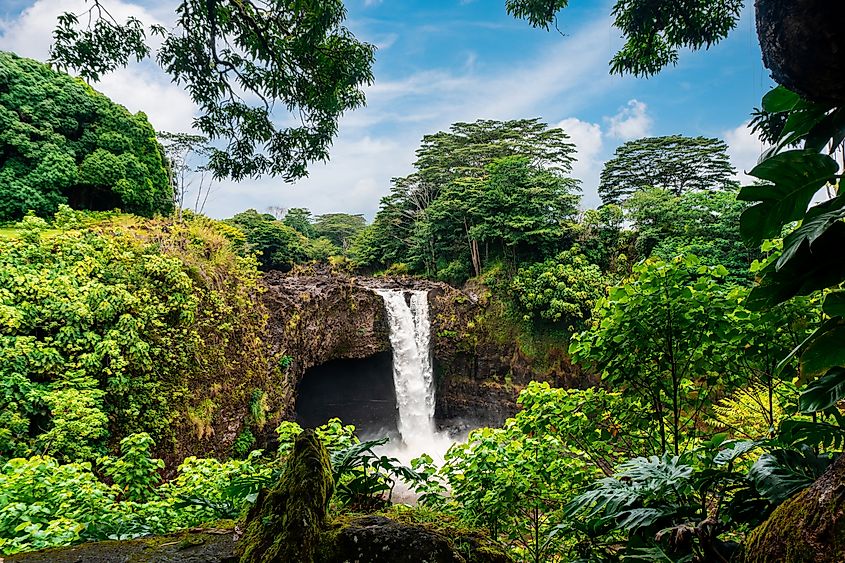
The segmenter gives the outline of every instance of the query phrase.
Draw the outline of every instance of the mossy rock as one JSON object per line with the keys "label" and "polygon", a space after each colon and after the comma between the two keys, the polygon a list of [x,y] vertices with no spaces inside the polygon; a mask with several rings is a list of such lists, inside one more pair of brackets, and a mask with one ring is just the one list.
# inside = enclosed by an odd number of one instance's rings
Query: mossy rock
{"label": "mossy rock", "polygon": [[744,563],[768,563],[779,561],[794,563],[842,563],[845,559],[845,456],[841,456],[816,482],[778,507],[765,522],[750,532],[744,548]]}
{"label": "mossy rock", "polygon": [[236,551],[242,563],[277,563],[287,562],[312,563],[322,530],[325,526],[327,510],[334,487],[329,457],[325,448],[312,430],[305,430],[298,436],[284,471],[278,483],[271,490],[262,490],[255,504],[248,513],[244,535],[237,544]]}
{"label": "mossy rock", "polygon": [[452,536],[434,525],[412,524],[374,515],[360,517],[341,523],[336,523],[324,533],[317,559],[318,563],[342,563],[353,561],[377,563],[507,563],[512,560],[497,546],[475,535]]}
{"label": "mossy rock", "polygon": [[130,540],[93,542],[71,547],[52,549],[6,556],[5,563],[198,563],[237,563],[238,559],[234,554],[234,535],[232,529],[189,530],[167,535]]}

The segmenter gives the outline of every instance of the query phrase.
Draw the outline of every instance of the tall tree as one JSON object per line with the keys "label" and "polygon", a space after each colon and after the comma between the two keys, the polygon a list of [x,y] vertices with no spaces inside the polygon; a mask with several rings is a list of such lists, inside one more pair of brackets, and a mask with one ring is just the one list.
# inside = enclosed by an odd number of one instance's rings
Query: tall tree
{"label": "tall tree", "polygon": [[327,238],[331,243],[345,251],[348,250],[349,246],[356,234],[364,228],[366,224],[366,219],[361,214],[333,213],[316,216],[313,226],[314,236]]}
{"label": "tall tree", "polygon": [[143,113],[133,115],[83,83],[42,63],[0,51],[0,221],[20,218],[31,209],[41,216],[51,215],[64,203],[78,209],[118,209],[147,216],[157,213],[169,213],[173,208],[173,198],[161,146],[156,142],[154,130]]}
{"label": "tall tree", "polygon": [[514,263],[520,258],[536,259],[552,253],[570,233],[579,200],[577,182],[547,169],[534,168],[526,157],[512,156],[495,160],[487,166],[485,176],[460,178],[449,183],[440,195],[425,211],[425,221],[430,227],[436,259],[463,255],[459,248],[467,249],[475,276],[479,275],[486,262],[495,257]]}
{"label": "tall tree", "polygon": [[301,234],[309,238],[314,237],[314,229],[311,211],[305,208],[291,208],[287,210],[282,219],[283,223],[297,231]]}
{"label": "tall tree", "polygon": [[737,186],[732,177],[735,172],[727,154],[727,145],[719,139],[674,135],[670,136],[644,138],[627,142],[617,148],[613,158],[606,163],[602,171],[598,191],[603,202],[619,204],[633,193],[646,187],[664,188],[677,196],[689,191],[713,191]]}
{"label": "tall tree", "polygon": [[[341,0],[182,0],[176,5],[174,26],[169,29],[159,25],[150,26],[149,33],[162,38],[156,54],[157,63],[179,84],[183,84],[200,111],[193,125],[212,140],[221,139],[226,146],[212,149],[209,165],[216,177],[247,178],[267,173],[291,180],[306,176],[308,162],[328,159],[328,148],[338,128],[338,119],[345,111],[364,104],[363,86],[371,83],[375,47],[357,40],[343,25],[347,13]],[[72,69],[88,81],[98,81],[104,74],[150,56],[152,50],[144,24],[134,17],[120,23],[108,11],[109,0],[89,0],[89,9],[83,14],[65,13],[60,16],[51,49],[51,61],[61,67]],[[289,115],[278,116],[284,108]]]}
{"label": "tall tree", "polygon": [[178,133],[160,132],[157,137],[163,147],[169,167],[169,174],[174,196],[174,205],[181,220],[182,210],[187,206],[186,197],[190,191],[195,192],[193,207],[194,213],[202,213],[211,191],[213,184],[206,165],[209,152],[208,139],[204,136],[186,133]]}
{"label": "tall tree", "polygon": [[[434,232],[438,227],[430,223],[424,214],[426,209],[436,201],[452,182],[460,179],[481,178],[487,174],[486,167],[495,160],[510,156],[524,157],[529,167],[546,170],[563,178],[571,170],[575,149],[563,129],[550,127],[538,118],[505,121],[481,120],[471,123],[455,123],[447,130],[423,137],[414,166],[416,171],[408,176],[394,179],[390,194],[383,200],[366,243],[384,245],[379,251],[365,251],[362,247],[360,256],[380,256],[387,260],[409,263],[430,273],[437,272],[438,253],[435,249]],[[457,185],[451,185],[451,191],[464,189]],[[460,243],[455,251],[458,255],[464,247]]]}

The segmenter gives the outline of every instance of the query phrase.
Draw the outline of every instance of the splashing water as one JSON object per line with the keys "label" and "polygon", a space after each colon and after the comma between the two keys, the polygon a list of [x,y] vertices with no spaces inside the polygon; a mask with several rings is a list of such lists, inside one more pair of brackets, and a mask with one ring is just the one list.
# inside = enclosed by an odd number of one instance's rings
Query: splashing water
{"label": "splashing water", "polygon": [[[425,452],[436,460],[441,461],[452,441],[447,435],[436,430],[434,419],[435,404],[434,383],[430,343],[430,327],[427,291],[375,290],[384,300],[389,326],[392,351],[393,376],[399,417],[398,428],[402,444],[398,447],[389,448],[390,452],[405,463]],[[405,298],[410,293],[410,304]]]}

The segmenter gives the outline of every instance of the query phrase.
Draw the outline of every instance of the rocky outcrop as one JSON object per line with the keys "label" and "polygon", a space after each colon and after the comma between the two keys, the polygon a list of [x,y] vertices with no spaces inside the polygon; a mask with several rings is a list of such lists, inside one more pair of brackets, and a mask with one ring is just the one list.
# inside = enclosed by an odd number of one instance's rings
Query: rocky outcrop
{"label": "rocky outcrop", "polygon": [[750,533],[744,547],[744,563],[764,563],[776,561],[795,563],[840,563],[845,560],[845,455],[841,457],[814,483],[776,508],[766,521]]}
{"label": "rocky outcrop", "polygon": [[490,296],[489,290],[481,285],[458,289],[443,283],[409,278],[373,278],[324,273],[288,273],[270,272],[264,276],[266,306],[269,312],[271,348],[277,356],[291,358],[287,370],[289,395],[277,413],[279,418],[292,418],[295,388],[307,370],[332,360],[366,358],[390,349],[388,327],[382,300],[373,290],[379,288],[427,289],[429,293],[432,345],[437,386],[437,420],[447,426],[453,426],[459,421],[487,424],[499,424],[517,411],[516,398],[520,389],[530,380],[546,380],[556,385],[575,386],[584,383],[581,372],[569,363],[564,344],[558,336],[548,338],[526,334]]}

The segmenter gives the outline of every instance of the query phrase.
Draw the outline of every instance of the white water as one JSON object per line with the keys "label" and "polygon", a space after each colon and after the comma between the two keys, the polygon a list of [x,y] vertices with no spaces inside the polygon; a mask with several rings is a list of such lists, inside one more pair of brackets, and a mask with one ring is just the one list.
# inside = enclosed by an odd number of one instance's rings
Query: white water
{"label": "white water", "polygon": [[[434,421],[435,402],[434,383],[430,343],[430,326],[427,291],[375,290],[383,298],[389,325],[392,350],[393,375],[398,411],[398,427],[402,445],[390,445],[390,453],[405,463],[425,452],[438,461],[442,462],[443,455],[452,442],[446,434],[437,431]],[[405,300],[406,293],[410,293],[410,304]]]}

